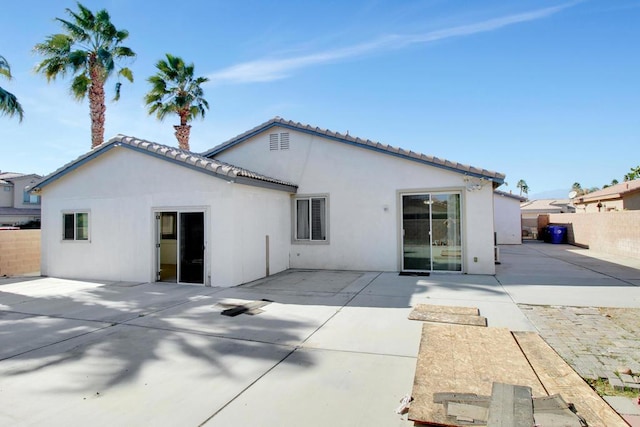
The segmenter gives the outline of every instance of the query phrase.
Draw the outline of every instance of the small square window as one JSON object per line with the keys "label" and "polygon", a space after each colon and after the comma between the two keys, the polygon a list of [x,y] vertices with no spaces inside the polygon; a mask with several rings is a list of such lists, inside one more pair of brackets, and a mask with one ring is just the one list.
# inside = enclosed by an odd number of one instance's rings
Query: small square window
{"label": "small square window", "polygon": [[85,241],[89,240],[89,212],[74,212],[72,213],[63,213],[63,240]]}

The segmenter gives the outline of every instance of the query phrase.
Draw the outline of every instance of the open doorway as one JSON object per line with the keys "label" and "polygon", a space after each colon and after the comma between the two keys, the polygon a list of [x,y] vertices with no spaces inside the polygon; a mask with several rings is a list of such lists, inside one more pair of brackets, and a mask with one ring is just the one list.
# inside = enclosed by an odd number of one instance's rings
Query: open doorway
{"label": "open doorway", "polygon": [[156,280],[163,282],[204,284],[205,256],[204,219],[204,212],[161,211],[156,213]]}

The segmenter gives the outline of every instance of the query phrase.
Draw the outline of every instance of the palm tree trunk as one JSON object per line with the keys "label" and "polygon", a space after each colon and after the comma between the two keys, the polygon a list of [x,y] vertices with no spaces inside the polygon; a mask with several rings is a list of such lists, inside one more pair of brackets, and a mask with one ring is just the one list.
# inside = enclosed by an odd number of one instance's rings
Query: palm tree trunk
{"label": "palm tree trunk", "polygon": [[104,83],[101,69],[95,66],[90,68],[90,76],[91,82],[88,95],[90,107],[91,127],[91,147],[94,148],[104,142],[104,136],[105,114],[106,109],[105,102],[105,98]]}
{"label": "palm tree trunk", "polygon": [[191,125],[183,124],[179,125],[174,125],[175,135],[178,141],[179,147],[181,149],[188,151],[190,150],[189,143]]}

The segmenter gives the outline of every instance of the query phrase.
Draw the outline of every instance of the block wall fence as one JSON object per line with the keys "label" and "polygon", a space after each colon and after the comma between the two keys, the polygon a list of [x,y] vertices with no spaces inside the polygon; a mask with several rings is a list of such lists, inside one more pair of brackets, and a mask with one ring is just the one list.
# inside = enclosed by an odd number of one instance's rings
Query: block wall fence
{"label": "block wall fence", "polygon": [[570,244],[586,247],[595,251],[640,259],[640,211],[628,211],[593,213],[582,213],[572,214],[568,213],[556,214],[548,214],[548,224],[567,226],[567,237]]}
{"label": "block wall fence", "polygon": [[5,276],[13,276],[40,272],[41,234],[41,230],[4,230],[0,231],[0,277]]}

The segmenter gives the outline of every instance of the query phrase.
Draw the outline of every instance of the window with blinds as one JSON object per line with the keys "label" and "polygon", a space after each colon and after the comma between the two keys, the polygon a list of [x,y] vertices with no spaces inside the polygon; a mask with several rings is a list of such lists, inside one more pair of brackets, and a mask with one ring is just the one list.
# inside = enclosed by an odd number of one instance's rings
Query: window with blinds
{"label": "window with blinds", "polygon": [[295,198],[295,240],[302,241],[327,241],[327,197],[305,197],[305,198]]}

